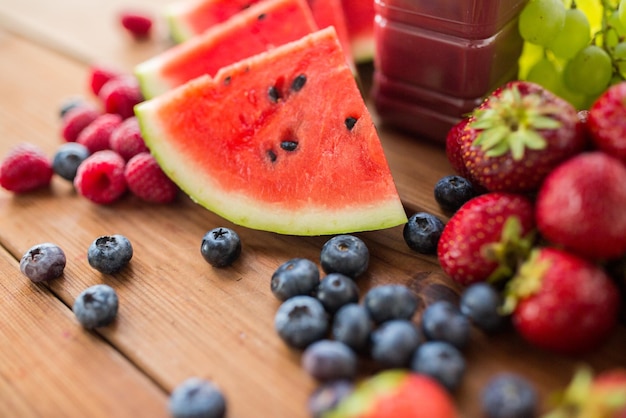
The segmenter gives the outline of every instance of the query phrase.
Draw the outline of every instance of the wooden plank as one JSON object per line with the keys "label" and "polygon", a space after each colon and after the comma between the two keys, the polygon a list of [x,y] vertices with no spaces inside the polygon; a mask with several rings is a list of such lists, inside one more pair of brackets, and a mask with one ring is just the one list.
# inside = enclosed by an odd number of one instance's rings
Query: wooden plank
{"label": "wooden plank", "polygon": [[69,308],[58,300],[44,285],[35,285],[19,272],[19,263],[4,250],[0,250],[0,339],[0,414],[7,417],[64,416],[88,416],[92,417],[125,416],[167,416],[166,402],[167,394],[139,371],[105,341],[96,334],[86,331],[78,324]]}

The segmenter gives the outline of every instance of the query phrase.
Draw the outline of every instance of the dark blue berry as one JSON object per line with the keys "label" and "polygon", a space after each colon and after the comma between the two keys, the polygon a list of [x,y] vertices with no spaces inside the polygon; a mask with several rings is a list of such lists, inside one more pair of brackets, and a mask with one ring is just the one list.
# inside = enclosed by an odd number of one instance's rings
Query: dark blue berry
{"label": "dark blue berry", "polygon": [[419,301],[415,293],[406,286],[397,284],[388,284],[386,285],[379,285],[372,288],[366,293],[363,299],[363,303],[374,322],[378,324],[391,319],[411,319],[417,310]]}
{"label": "dark blue berry", "polygon": [[54,279],[62,275],[66,264],[66,257],[62,249],[58,246],[52,243],[42,243],[34,246],[27,250],[21,259],[20,264],[20,271],[33,282],[40,282]]}
{"label": "dark blue berry", "polygon": [[90,154],[88,148],[81,144],[76,142],[68,142],[60,146],[54,155],[52,162],[53,171],[62,178],[69,181],[73,181],[76,175],[77,170],[79,166]]}
{"label": "dark blue berry", "polygon": [[460,310],[477,327],[487,332],[494,332],[501,328],[505,322],[505,316],[499,312],[503,302],[501,294],[490,284],[483,282],[479,282],[470,285],[462,292],[460,300]]}
{"label": "dark blue berry", "polygon": [[465,178],[457,175],[449,175],[442,178],[435,184],[434,191],[434,198],[444,212],[452,213],[455,212],[466,202],[477,195],[477,192],[471,182]]}
{"label": "dark blue berry", "polygon": [[482,408],[484,413],[487,418],[532,418],[537,416],[538,406],[538,397],[535,389],[529,381],[518,375],[511,373],[503,373],[492,377],[482,391]]}
{"label": "dark blue berry", "polygon": [[100,284],[89,287],[80,293],[74,302],[72,309],[79,323],[85,328],[90,329],[106,326],[113,322],[117,315],[119,302],[117,294],[113,288],[104,284]]}
{"label": "dark blue berry", "polygon": [[460,310],[451,302],[445,300],[441,300],[433,303],[425,308],[422,314],[422,329],[426,337],[430,340],[444,341],[449,343],[460,349],[464,348],[469,341],[471,329],[471,324],[468,318],[462,314]]}
{"label": "dark blue berry", "polygon": [[466,365],[464,357],[458,349],[449,343],[441,341],[428,341],[421,344],[414,353],[412,358],[410,367],[413,371],[430,376],[441,383],[445,388],[451,392],[455,390],[460,384],[465,373]]}
{"label": "dark blue berry", "polygon": [[340,273],[330,273],[321,280],[317,290],[317,298],[321,301],[325,308],[329,313],[333,314],[341,307],[349,303],[354,303],[358,302],[359,296],[359,290],[354,280],[347,276]]}
{"label": "dark blue berry", "polygon": [[431,255],[436,253],[439,240],[445,225],[439,218],[432,214],[422,212],[418,212],[411,216],[403,229],[403,236],[405,241],[410,248],[418,253]]}
{"label": "dark blue berry", "polygon": [[173,418],[223,418],[226,414],[226,400],[222,392],[213,382],[196,377],[192,377],[185,380],[174,389],[169,399],[169,411]]}
{"label": "dark blue berry", "polygon": [[59,109],[59,114],[60,118],[63,118],[68,112],[74,108],[84,104],[86,100],[82,97],[69,97],[62,102]]}
{"label": "dark blue berry", "polygon": [[202,239],[201,248],[201,253],[204,259],[210,264],[215,267],[226,267],[231,265],[240,256],[242,247],[239,235],[231,229],[223,227],[218,227],[207,232]]}
{"label": "dark blue berry", "polygon": [[320,282],[320,275],[318,267],[313,261],[303,258],[294,258],[284,263],[273,273],[270,284],[271,290],[275,297],[282,301],[297,295],[311,295],[317,288]]}
{"label": "dark blue berry", "polygon": [[361,351],[367,348],[370,339],[370,335],[373,329],[373,323],[367,309],[363,306],[356,303],[349,303],[340,308],[334,315],[332,323],[331,334],[333,338],[346,344],[357,351]]}
{"label": "dark blue berry", "polygon": [[313,392],[309,398],[308,403],[309,414],[313,418],[321,418],[328,412],[334,409],[348,395],[352,393],[355,387],[353,381],[346,379],[341,379],[321,383]]}
{"label": "dark blue berry", "polygon": [[123,235],[116,234],[112,235],[102,236],[93,241],[87,251],[88,261],[91,267],[105,274],[113,274],[118,272],[129,263],[133,255],[133,248],[129,240]]}
{"label": "dark blue berry", "polygon": [[418,327],[411,321],[404,319],[396,319],[384,322],[371,333],[371,357],[380,365],[386,368],[401,368],[408,367],[413,354],[421,342],[421,338]]}
{"label": "dark blue berry", "polygon": [[288,299],[282,303],[275,314],[274,325],[277,332],[286,344],[295,348],[304,348],[312,343],[325,337],[329,327],[329,320],[328,315],[323,305],[319,300],[312,296],[300,295]]}
{"label": "dark blue berry", "polygon": [[351,235],[338,235],[327,241],[322,248],[320,258],[323,271],[328,274],[335,272],[343,274],[354,279],[360,276],[367,270],[369,263],[369,251],[365,243],[358,237]]}
{"label": "dark blue berry", "polygon": [[312,343],[304,350],[301,359],[303,369],[311,376],[319,381],[327,381],[341,379],[352,379],[356,375],[357,367],[357,357],[354,351],[344,343],[337,341],[327,339],[323,339]]}

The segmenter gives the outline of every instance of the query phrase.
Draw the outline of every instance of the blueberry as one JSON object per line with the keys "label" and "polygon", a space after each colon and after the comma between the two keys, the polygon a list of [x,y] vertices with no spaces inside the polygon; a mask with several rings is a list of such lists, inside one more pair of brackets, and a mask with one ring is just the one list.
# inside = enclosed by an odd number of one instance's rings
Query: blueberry
{"label": "blueberry", "polygon": [[322,249],[320,258],[323,271],[328,274],[335,272],[343,274],[354,279],[360,276],[367,270],[369,263],[369,251],[365,243],[357,237],[352,235],[339,235],[332,238],[325,243]]}
{"label": "blueberry", "polygon": [[512,373],[502,373],[491,378],[482,391],[482,408],[487,418],[532,418],[537,416],[538,402],[538,397],[535,389],[529,381],[519,375]]}
{"label": "blueberry", "polygon": [[386,368],[399,368],[408,367],[413,354],[421,342],[421,337],[418,328],[412,321],[404,319],[396,319],[384,322],[371,333],[371,357],[380,365]]}
{"label": "blueberry", "polygon": [[388,284],[386,285],[379,285],[372,288],[366,293],[363,299],[363,303],[374,322],[378,324],[391,319],[411,319],[417,310],[419,301],[416,295],[407,286],[396,284]]}
{"label": "blueberry", "polygon": [[44,243],[33,246],[25,252],[20,262],[20,271],[33,282],[40,282],[54,279],[62,275],[66,264],[66,256],[62,249],[57,245],[50,243]]}
{"label": "blueberry", "polygon": [[423,212],[418,212],[411,216],[403,229],[403,236],[405,241],[410,248],[418,253],[431,255],[436,253],[439,240],[444,228],[444,224],[437,216]]}
{"label": "blueberry", "polygon": [[352,379],[356,375],[357,367],[357,357],[354,351],[344,343],[337,341],[327,339],[323,339],[312,343],[304,350],[301,359],[303,369],[311,376],[319,381],[327,381],[341,379]]}
{"label": "blueberry", "polygon": [[76,173],[80,164],[90,155],[89,150],[82,144],[75,142],[67,142],[59,147],[53,157],[52,166],[54,172],[65,180],[73,181],[76,176]]}
{"label": "blueberry", "polygon": [[330,273],[321,280],[317,290],[316,298],[321,301],[325,308],[330,314],[334,314],[341,307],[349,303],[354,303],[358,302],[359,296],[359,289],[355,282],[348,276],[338,273]]}
{"label": "blueberry", "polygon": [[333,338],[346,344],[356,351],[361,351],[367,348],[370,339],[370,335],[373,329],[373,323],[367,309],[363,306],[356,303],[349,303],[340,308],[335,314],[332,321],[331,334]]}
{"label": "blueberry", "polygon": [[491,332],[496,331],[502,327],[505,321],[505,316],[502,315],[499,310],[503,302],[500,294],[494,287],[487,283],[483,282],[479,282],[470,285],[462,292],[460,300],[460,310],[477,327],[487,332]]}
{"label": "blueberry", "polygon": [[89,287],[80,293],[74,302],[72,309],[77,319],[82,326],[88,329],[106,326],[113,322],[117,315],[119,302],[117,294],[113,288],[104,284],[100,284]]}
{"label": "blueberry", "polygon": [[201,248],[201,254],[208,263],[215,267],[226,267],[231,265],[241,254],[241,241],[239,235],[231,229],[223,227],[218,227],[207,232],[202,239]]}
{"label": "blueberry", "polygon": [[62,102],[59,109],[59,114],[60,118],[63,118],[68,112],[74,108],[84,104],[86,100],[82,97],[69,97]]}
{"label": "blueberry", "polygon": [[275,315],[274,324],[275,328],[279,335],[287,345],[296,348],[305,348],[312,343],[325,337],[329,327],[329,320],[328,315],[323,305],[319,300],[312,296],[300,295],[286,300],[279,307]]}
{"label": "blueberry", "polygon": [[320,282],[320,274],[317,266],[313,261],[303,258],[294,258],[284,263],[273,273],[270,284],[271,290],[275,297],[282,301],[297,295],[311,295],[317,288]]}
{"label": "blueberry", "polygon": [[455,305],[448,301],[444,300],[440,300],[431,304],[425,308],[422,314],[422,329],[426,337],[431,340],[444,341],[449,343],[460,349],[464,348],[469,340],[471,329],[471,324],[468,318],[462,314],[460,310]]}
{"label": "blueberry", "polygon": [[451,392],[455,390],[460,384],[466,368],[465,360],[461,352],[455,347],[447,342],[439,341],[428,341],[421,344],[414,353],[411,362],[410,367],[413,371],[427,375],[440,382],[445,388]]}
{"label": "blueberry", "polygon": [[211,381],[196,377],[192,377],[185,380],[174,389],[169,399],[169,411],[173,418],[223,418],[226,414],[226,400],[220,389]]}
{"label": "blueberry", "polygon": [[353,381],[346,379],[340,379],[321,383],[313,392],[309,398],[308,403],[309,414],[313,418],[321,418],[328,412],[332,410],[347,396],[353,392],[355,387]]}
{"label": "blueberry", "polygon": [[128,264],[133,255],[133,249],[129,240],[123,235],[116,234],[101,236],[94,240],[88,249],[88,261],[91,267],[105,274],[113,274],[118,272]]}
{"label": "blueberry", "polygon": [[466,202],[477,195],[477,192],[471,182],[467,179],[458,175],[448,175],[438,180],[434,188],[434,198],[443,211],[454,213]]}

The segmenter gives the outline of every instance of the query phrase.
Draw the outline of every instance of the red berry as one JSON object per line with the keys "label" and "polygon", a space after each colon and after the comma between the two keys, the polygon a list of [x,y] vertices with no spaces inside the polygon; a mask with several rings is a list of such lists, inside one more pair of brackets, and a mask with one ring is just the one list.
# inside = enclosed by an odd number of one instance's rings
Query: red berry
{"label": "red berry", "polygon": [[23,143],[12,148],[2,161],[0,165],[0,186],[7,190],[17,193],[22,193],[49,186],[53,173],[51,161],[39,147],[33,144],[27,143]]}
{"label": "red berry", "polygon": [[534,227],[534,208],[532,202],[524,196],[510,193],[492,192],[481,195],[469,200],[449,219],[439,239],[437,252],[439,261],[444,272],[457,282],[465,285],[489,279],[503,279],[513,275],[518,260],[526,255],[530,248],[530,240]]}
{"label": "red berry", "polygon": [[599,149],[619,159],[626,164],[626,82],[622,82],[608,88],[593,104],[589,110],[588,119],[588,128],[594,145]]}
{"label": "red berry", "polygon": [[589,351],[605,341],[617,324],[620,304],[620,296],[618,288],[601,267],[582,258],[559,249],[546,247],[533,251],[527,262],[521,265],[518,275],[508,284],[507,291],[508,300],[507,305],[512,311],[512,322],[520,335],[535,346],[564,354],[577,354]]}
{"label": "red berry", "polygon": [[107,113],[114,113],[119,115],[124,119],[134,116],[134,106],[143,101],[143,97],[141,93],[138,81],[135,77],[128,75],[114,78],[105,83],[102,87],[99,93],[99,97],[103,104],[104,108]]}
{"label": "red berry", "polygon": [[110,80],[123,75],[122,71],[101,65],[95,65],[90,68],[89,73],[89,85],[92,92],[97,96],[99,93],[103,85],[105,84]]}
{"label": "red berry", "polygon": [[128,162],[125,169],[125,176],[128,187],[133,194],[146,201],[154,203],[169,203],[175,200],[179,190],[177,185],[167,177],[151,154],[147,152],[143,152],[132,157]]}
{"label": "red berry", "polygon": [[110,148],[118,153],[127,161],[134,156],[142,152],[149,152],[141,133],[137,118],[133,116],[123,121],[112,133],[110,139]]}
{"label": "red berry", "polygon": [[103,150],[92,154],[84,160],[78,168],[74,183],[78,193],[95,203],[102,204],[108,204],[117,201],[127,191],[127,186],[124,175],[125,162],[123,158],[113,151],[109,150]]}
{"label": "red berry", "polygon": [[94,106],[90,104],[82,104],[72,108],[64,114],[62,119],[61,136],[68,142],[75,142],[82,131],[84,129],[92,122],[102,114],[102,112]]}
{"label": "red berry", "polygon": [[76,142],[85,146],[91,154],[101,150],[110,149],[110,139],[112,132],[122,123],[122,118],[116,114],[105,113],[101,115],[87,126],[79,135]]}
{"label": "red berry", "polygon": [[120,24],[136,39],[141,39],[149,37],[153,22],[152,18],[148,15],[144,13],[135,11],[127,11],[120,14]]}
{"label": "red berry", "polygon": [[616,258],[626,254],[626,167],[618,160],[599,150],[578,155],[561,164],[547,176],[538,193],[536,203],[536,214],[537,226],[542,236],[550,241],[585,257],[595,259],[605,259]]}

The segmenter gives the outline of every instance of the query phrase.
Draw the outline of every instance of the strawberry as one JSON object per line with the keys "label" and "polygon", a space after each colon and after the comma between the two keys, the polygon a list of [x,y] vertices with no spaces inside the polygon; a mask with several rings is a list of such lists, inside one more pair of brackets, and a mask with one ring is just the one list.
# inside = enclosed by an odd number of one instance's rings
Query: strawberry
{"label": "strawberry", "polygon": [[489,191],[532,192],[536,190],[543,179],[556,165],[583,150],[586,145],[586,138],[583,127],[576,110],[571,104],[536,84],[524,81],[512,81],[495,90],[468,118],[468,122],[461,136],[463,140],[458,144],[459,150],[447,152],[460,154],[464,161],[464,165],[474,183],[480,185]]}
{"label": "strawberry", "polygon": [[593,144],[599,149],[617,158],[626,164],[626,81],[614,85],[608,88],[592,105],[589,110],[588,119],[588,129],[590,133]]}
{"label": "strawberry", "polygon": [[505,291],[506,296],[503,309],[506,313],[510,312],[513,325],[522,337],[535,346],[563,354],[580,354],[595,348],[608,338],[616,326],[620,307],[620,294],[616,285],[601,267],[585,259],[557,248],[545,247],[534,249],[527,261],[521,265],[515,277],[507,283]]}
{"label": "strawberry", "polygon": [[459,416],[450,394],[438,383],[430,377],[420,374],[398,369],[382,371],[357,385],[354,391],[345,397],[336,408],[324,414],[325,418],[454,418]]}
{"label": "strawberry", "polygon": [[594,376],[590,368],[583,366],[577,370],[572,380],[565,390],[553,397],[556,401],[555,407],[544,418],[595,418],[626,418],[626,368],[615,368],[606,370]]}
{"label": "strawberry", "polygon": [[535,224],[533,203],[526,197],[517,194],[498,192],[490,192],[471,199],[462,206],[449,220],[445,226],[438,243],[437,255],[442,268],[446,274],[459,283],[465,285],[481,281],[502,279],[513,275],[518,260],[525,257],[531,246]]}
{"label": "strawberry", "polygon": [[582,153],[561,164],[547,176],[537,195],[536,206],[536,219],[538,229],[542,236],[553,243],[558,244],[582,256],[595,259],[607,259],[616,258],[626,254],[626,168],[620,161],[600,151]]}

